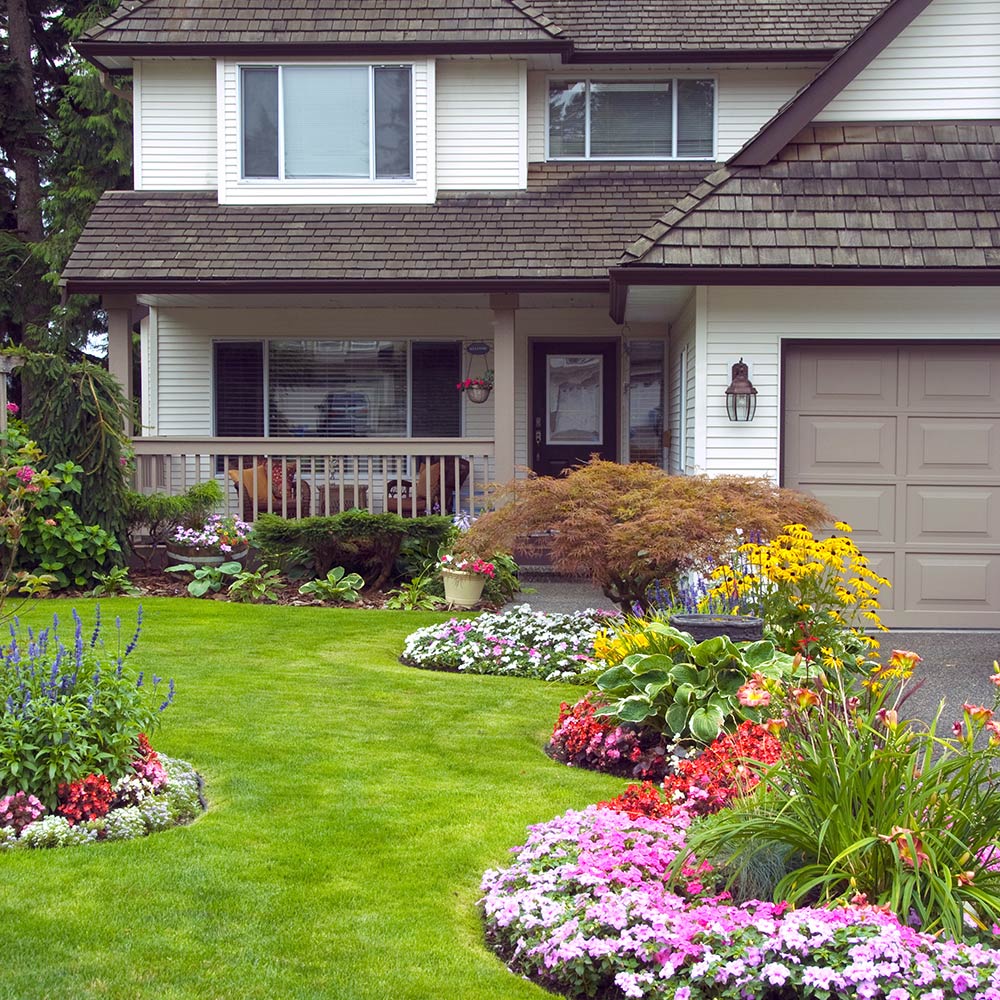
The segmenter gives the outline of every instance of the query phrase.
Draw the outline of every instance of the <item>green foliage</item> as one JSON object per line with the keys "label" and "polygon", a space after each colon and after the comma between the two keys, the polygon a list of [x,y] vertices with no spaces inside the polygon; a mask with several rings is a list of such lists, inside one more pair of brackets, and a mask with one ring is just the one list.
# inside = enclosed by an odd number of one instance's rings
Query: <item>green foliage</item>
{"label": "green foliage", "polygon": [[[780,732],[784,750],[781,762],[769,768],[754,792],[690,832],[690,849],[701,859],[720,855],[738,879],[766,843],[795,863],[774,887],[774,899],[830,903],[863,894],[872,904],[889,906],[904,923],[915,913],[924,932],[941,931],[960,941],[972,926],[985,931],[1000,919],[1000,782],[995,771],[997,734],[992,709],[968,704],[952,738],[938,735],[941,711],[926,730],[898,720],[915,655],[896,652],[888,665],[864,682],[840,670],[790,690],[773,680],[763,685],[782,714]],[[975,738],[990,726],[992,745]]]}
{"label": "green foliage", "polygon": [[187,587],[189,593],[195,597],[204,597],[208,592],[216,593],[220,592],[229,580],[239,577],[243,571],[242,565],[236,561],[228,561],[218,565],[210,565],[196,566],[187,562],[167,567],[166,572],[183,572],[192,574],[192,578]]}
{"label": "green foliage", "polygon": [[208,516],[225,499],[220,485],[213,479],[190,487],[185,493],[178,495],[159,493],[145,494],[133,491],[127,491],[124,498],[124,511],[127,537],[133,552],[140,536],[145,535],[154,545],[166,543],[179,526],[193,527],[202,524]]}
{"label": "green foliage", "polygon": [[724,635],[695,643],[689,635],[660,622],[651,622],[645,631],[657,640],[663,652],[631,654],[596,678],[596,686],[610,701],[596,715],[613,717],[623,722],[657,729],[671,740],[690,740],[707,745],[725,729],[731,729],[743,718],[760,719],[757,711],[740,707],[737,692],[755,674],[773,678],[791,674],[793,657],[777,651],[769,640],[736,644]]}
{"label": "green foliage", "polygon": [[0,796],[20,790],[36,795],[49,809],[55,805],[58,784],[81,779],[90,773],[103,773],[113,782],[128,771],[135,752],[138,734],[153,732],[172,697],[173,685],[165,693],[159,680],[134,671],[126,660],[137,642],[138,630],[124,649],[119,627],[116,655],[108,656],[100,641],[100,618],[90,637],[84,635],[81,620],[74,614],[77,635],[65,644],[60,641],[57,624],[32,635],[19,631],[0,659]]}
{"label": "green foliage", "polygon": [[360,591],[365,585],[364,579],[356,573],[347,573],[343,567],[335,567],[329,571],[325,577],[308,582],[299,588],[299,593],[311,597],[318,602],[355,603],[360,599]]}
{"label": "green foliage", "polygon": [[827,512],[816,499],[776,487],[769,479],[737,476],[675,476],[653,466],[642,464],[621,465],[596,459],[559,477],[537,477],[515,480],[498,489],[499,507],[477,519],[455,545],[462,554],[547,548],[558,571],[589,576],[609,598],[625,608],[648,606],[650,590],[658,579],[675,588],[679,574],[687,568],[728,553],[735,530],[741,528],[772,536],[790,522],[816,524],[827,520]]}
{"label": "green foliage", "polygon": [[95,573],[93,578],[96,582],[95,586],[84,595],[91,597],[139,596],[140,592],[132,583],[129,577],[129,570],[125,567],[114,567],[107,573]]}
{"label": "green foliage", "polygon": [[229,587],[228,593],[233,600],[242,603],[262,603],[275,602],[280,598],[277,588],[282,575],[278,569],[264,569],[252,570],[245,569],[237,575]]}
{"label": "green foliage", "polygon": [[130,441],[125,431],[126,419],[131,415],[132,403],[124,398],[120,384],[106,369],[86,361],[71,363],[56,355],[27,353],[22,371],[30,378],[34,396],[27,419],[28,432],[58,469],[60,463],[71,462],[78,468],[79,488],[68,499],[83,524],[96,525],[116,541],[115,560],[120,563],[122,547],[127,543],[125,514],[127,486],[127,466],[131,453]]}
{"label": "green foliage", "polygon": [[372,590],[381,589],[390,579],[404,538],[418,539],[427,544],[451,529],[451,519],[439,516],[406,518],[390,513],[373,514],[363,510],[351,510],[339,514],[298,519],[285,519],[272,514],[262,514],[255,523],[251,542],[268,563],[277,565],[291,577],[304,568],[312,576],[323,577],[336,565],[363,575]]}

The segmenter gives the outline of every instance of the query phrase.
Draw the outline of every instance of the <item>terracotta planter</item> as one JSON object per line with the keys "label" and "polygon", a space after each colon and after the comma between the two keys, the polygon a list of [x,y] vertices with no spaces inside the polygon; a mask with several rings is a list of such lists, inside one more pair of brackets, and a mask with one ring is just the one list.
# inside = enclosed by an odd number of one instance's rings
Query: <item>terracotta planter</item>
{"label": "terracotta planter", "polygon": [[206,549],[192,548],[179,545],[168,544],[166,548],[166,557],[168,562],[176,564],[189,563],[197,567],[206,566],[217,566],[230,561],[242,561],[248,553],[248,547],[229,553],[214,552]]}
{"label": "terracotta planter", "polygon": [[751,616],[708,614],[685,614],[670,616],[669,625],[690,634],[698,642],[721,635],[727,635],[733,642],[759,640],[763,638],[763,619]]}
{"label": "terracotta planter", "polygon": [[481,598],[485,583],[485,577],[481,574],[442,568],[442,577],[444,585],[445,598],[449,605],[460,607],[471,608],[476,606]]}
{"label": "terracotta planter", "polygon": [[472,386],[465,390],[467,396],[470,402],[478,404],[485,403],[488,399],[492,391],[490,387],[480,386]]}

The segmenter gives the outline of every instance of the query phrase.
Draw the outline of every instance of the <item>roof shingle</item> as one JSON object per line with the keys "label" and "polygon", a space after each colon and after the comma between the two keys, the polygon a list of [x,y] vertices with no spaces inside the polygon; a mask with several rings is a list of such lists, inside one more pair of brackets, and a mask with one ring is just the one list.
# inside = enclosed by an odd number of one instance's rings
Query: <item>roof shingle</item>
{"label": "roof shingle", "polygon": [[621,263],[675,267],[1000,268],[1000,122],[939,122],[923,124],[884,124],[812,125],[802,131],[772,162],[762,167],[728,167],[707,180],[715,181],[694,206],[674,207],[628,248]]}

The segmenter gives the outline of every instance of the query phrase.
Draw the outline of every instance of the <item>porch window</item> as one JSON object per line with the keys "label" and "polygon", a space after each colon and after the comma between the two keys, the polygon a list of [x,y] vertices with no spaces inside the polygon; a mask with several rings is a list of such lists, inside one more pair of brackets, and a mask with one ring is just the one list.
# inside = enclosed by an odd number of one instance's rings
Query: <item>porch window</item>
{"label": "porch window", "polygon": [[250,67],[241,68],[242,177],[249,179],[290,179],[329,178],[379,180],[412,178],[411,67],[407,65],[299,65]]}
{"label": "porch window", "polygon": [[548,154],[550,159],[611,158],[646,159],[706,159],[714,157],[715,107],[715,83],[713,79],[669,78],[665,79],[620,81],[588,79],[554,79],[549,82],[548,109]]}
{"label": "porch window", "polygon": [[216,434],[220,436],[317,437],[459,437],[461,433],[461,397],[454,387],[460,376],[461,346],[459,342],[339,340],[274,340],[262,342],[219,341],[214,344]]}

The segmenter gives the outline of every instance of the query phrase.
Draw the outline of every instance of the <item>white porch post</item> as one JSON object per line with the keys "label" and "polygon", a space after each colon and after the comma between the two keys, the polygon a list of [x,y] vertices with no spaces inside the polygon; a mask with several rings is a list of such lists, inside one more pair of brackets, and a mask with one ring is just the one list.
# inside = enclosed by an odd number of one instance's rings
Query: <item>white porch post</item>
{"label": "white porch post", "polygon": [[518,303],[518,294],[505,294],[490,295],[490,304],[493,314],[492,322],[494,339],[494,411],[495,475],[498,482],[505,482],[515,477],[515,320]]}
{"label": "white porch post", "polygon": [[[108,363],[109,371],[121,384],[125,398],[131,403],[133,396],[133,381],[131,316],[135,301],[129,296],[108,295],[103,297],[102,304],[108,319]],[[127,419],[125,430],[130,436],[133,432],[132,421]]]}

